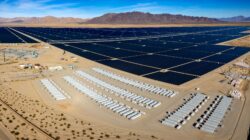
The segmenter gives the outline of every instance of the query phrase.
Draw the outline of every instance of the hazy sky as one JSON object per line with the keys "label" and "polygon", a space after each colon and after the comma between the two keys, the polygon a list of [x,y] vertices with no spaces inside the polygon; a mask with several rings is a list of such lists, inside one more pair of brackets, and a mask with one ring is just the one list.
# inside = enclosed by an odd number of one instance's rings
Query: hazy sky
{"label": "hazy sky", "polygon": [[62,17],[74,17],[89,18],[112,12],[114,13],[119,12],[138,11],[156,13],[162,13],[179,14],[196,16],[219,17],[228,17],[241,15],[246,16],[250,16],[250,0],[0,0],[0,17],[21,17],[46,16],[48,15]]}

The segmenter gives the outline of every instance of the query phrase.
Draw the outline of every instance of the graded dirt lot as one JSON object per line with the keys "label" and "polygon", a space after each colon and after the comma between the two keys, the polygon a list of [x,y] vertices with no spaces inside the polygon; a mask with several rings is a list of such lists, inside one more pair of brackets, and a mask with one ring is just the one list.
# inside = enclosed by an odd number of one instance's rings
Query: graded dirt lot
{"label": "graded dirt lot", "polygon": [[[250,40],[250,35],[246,36],[245,36],[241,38],[226,42],[220,44],[223,45],[238,46],[249,47],[250,47],[250,42],[249,44]],[[247,34],[249,32],[250,33],[250,32],[249,30],[247,33],[246,31]]]}
{"label": "graded dirt lot", "polygon": [[[169,84],[148,79],[108,67],[75,55],[67,52],[64,55],[62,50],[48,44],[42,43],[35,46],[22,44],[12,45],[0,45],[0,49],[4,48],[23,49],[32,50],[36,49],[40,55],[36,58],[22,58],[8,57],[5,63],[0,55],[0,114],[0,139],[22,139],[26,138],[33,139],[91,139],[95,140],[99,139],[144,140],[158,139],[163,140],[182,139],[189,140],[209,140],[213,139],[224,140],[232,139],[237,140],[242,140],[246,139],[250,122],[249,105],[249,96],[250,85],[246,79],[240,89],[244,96],[240,99],[233,99],[230,111],[226,114],[221,127],[213,135],[199,130],[193,127],[193,124],[211,103],[213,98],[217,95],[228,95],[228,93],[233,87],[228,83],[229,81],[225,76],[220,73],[229,71],[234,63],[242,60],[246,62],[250,60],[250,53],[246,54],[227,64],[198,78],[179,86]],[[135,120],[129,120],[103,107],[101,107],[95,102],[66,83],[61,77],[68,75],[74,77],[86,85],[118,101],[145,112],[141,117]],[[210,100],[179,130],[161,124],[159,121],[166,116],[166,111],[172,111],[182,104],[184,98],[188,98],[192,92],[200,92],[209,96]],[[77,70],[81,70],[111,84],[116,86],[138,94],[162,102],[159,107],[148,109],[120,98],[84,79],[78,77],[73,73]],[[124,76],[168,89],[174,90],[180,93],[172,98],[165,97],[153,94],[111,79],[97,73],[92,70],[93,67],[101,68]],[[47,78],[51,79],[68,94],[71,98],[57,102],[41,84],[40,79]],[[27,63],[32,64],[39,64],[44,67],[39,70],[34,68],[26,69],[20,69],[18,65]],[[237,39],[237,45],[250,46],[249,41],[241,41],[245,38]],[[47,68],[52,66],[62,66],[64,70],[56,71],[49,71]],[[240,70],[243,68],[234,67],[235,72],[246,71],[247,76],[250,76],[249,70]],[[73,70],[70,66],[74,66]],[[226,42],[227,44],[233,42]]]}

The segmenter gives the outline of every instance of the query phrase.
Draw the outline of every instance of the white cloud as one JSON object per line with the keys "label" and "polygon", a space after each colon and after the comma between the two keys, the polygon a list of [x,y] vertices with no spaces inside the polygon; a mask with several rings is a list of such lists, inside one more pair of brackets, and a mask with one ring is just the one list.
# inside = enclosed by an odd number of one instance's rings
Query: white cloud
{"label": "white cloud", "polygon": [[230,9],[232,10],[214,9],[212,10],[193,6],[191,7],[186,6],[186,7],[176,5],[172,6],[160,5],[159,3],[155,2],[143,3],[139,3],[131,5],[118,7],[108,6],[83,5],[84,1],[77,1],[67,2],[61,1],[59,4],[57,0],[15,0],[17,1],[9,0],[0,0],[0,17],[39,17],[48,15],[62,17],[77,17],[88,18],[92,17],[99,16],[106,13],[137,11],[145,12],[158,13],[162,13],[179,14],[195,16],[206,16],[211,17],[211,15],[215,17],[220,17],[231,16],[242,15],[249,16],[249,10],[244,9],[236,10]]}
{"label": "white cloud", "polygon": [[135,11],[147,12],[162,13],[169,7],[165,6],[161,6],[156,3],[157,2],[154,2],[150,3],[140,3],[133,5],[132,5],[121,7],[108,9],[109,12],[120,12]]}
{"label": "white cloud", "polygon": [[31,17],[38,16],[38,17],[50,15],[55,16],[65,17],[68,16],[77,17],[88,18],[103,15],[101,14],[112,12],[118,12],[139,11],[146,12],[159,13],[163,13],[167,11],[166,9],[170,9],[170,7],[162,6],[161,6],[154,2],[150,3],[140,3],[132,5],[119,7],[115,8],[111,7],[105,7],[87,6],[89,5],[83,6],[78,6],[78,3],[69,3],[53,4],[54,0],[18,0],[14,2],[10,0],[5,0],[1,2],[0,3],[0,12],[2,17],[15,17],[26,16]]}
{"label": "white cloud", "polygon": [[26,16],[30,17],[37,16],[45,16],[47,15],[60,16],[62,17],[66,15],[71,16],[73,16],[69,13],[66,12],[71,12],[73,15],[76,14],[79,9],[73,7],[79,3],[69,3],[53,4],[54,0],[35,0],[37,1],[29,0],[18,0],[14,2],[9,0],[5,0],[1,2],[0,3],[0,9],[1,17],[15,17]]}
{"label": "white cloud", "polygon": [[34,1],[28,0],[19,0],[16,4],[17,8],[25,10],[25,9],[29,9],[44,10],[51,10],[59,8],[68,8],[73,6],[77,4],[78,3],[72,3],[56,4],[49,4],[49,2],[53,2],[53,0],[38,0]]}

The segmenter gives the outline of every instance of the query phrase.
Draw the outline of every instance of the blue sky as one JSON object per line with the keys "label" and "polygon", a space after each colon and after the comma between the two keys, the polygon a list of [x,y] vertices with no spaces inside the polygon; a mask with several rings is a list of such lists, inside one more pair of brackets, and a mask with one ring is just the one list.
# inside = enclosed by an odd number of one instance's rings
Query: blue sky
{"label": "blue sky", "polygon": [[156,13],[162,13],[179,14],[195,16],[217,17],[228,17],[241,15],[246,16],[250,16],[250,0],[0,0],[0,17],[38,17],[52,15],[50,16],[65,17],[74,17],[89,18],[112,12],[113,13],[133,11],[138,11]]}

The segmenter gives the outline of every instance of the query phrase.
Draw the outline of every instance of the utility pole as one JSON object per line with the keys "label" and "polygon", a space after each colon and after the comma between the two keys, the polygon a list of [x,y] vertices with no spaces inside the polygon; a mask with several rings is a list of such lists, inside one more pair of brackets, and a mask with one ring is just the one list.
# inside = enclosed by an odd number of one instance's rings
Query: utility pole
{"label": "utility pole", "polygon": [[5,55],[5,49],[3,49],[3,62],[7,61],[6,60]]}
{"label": "utility pole", "polygon": [[5,49],[3,49],[3,53],[4,61],[4,63],[6,59],[5,56]]}

